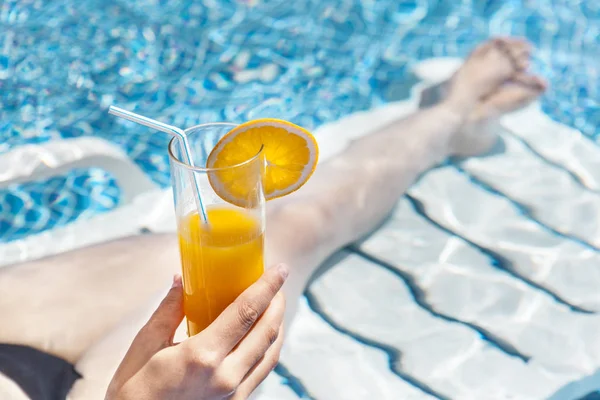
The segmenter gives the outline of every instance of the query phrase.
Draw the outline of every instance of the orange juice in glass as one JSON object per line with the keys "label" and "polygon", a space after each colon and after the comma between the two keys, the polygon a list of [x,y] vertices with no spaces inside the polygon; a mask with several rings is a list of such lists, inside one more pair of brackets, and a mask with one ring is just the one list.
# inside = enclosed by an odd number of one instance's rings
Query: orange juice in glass
{"label": "orange juice in glass", "polygon": [[[262,184],[265,164],[261,147],[244,159],[235,161],[224,167],[206,168],[208,155],[223,136],[237,125],[222,123],[195,126],[186,130],[194,167],[185,161],[179,141],[174,138],[169,145],[169,154],[178,230],[184,289],[184,306],[189,336],[195,335],[212,323],[221,312],[262,275],[264,267],[265,200]],[[219,182],[222,178],[236,184],[227,190],[236,197],[227,199],[219,189]],[[205,214],[199,210],[196,196],[199,190]]]}

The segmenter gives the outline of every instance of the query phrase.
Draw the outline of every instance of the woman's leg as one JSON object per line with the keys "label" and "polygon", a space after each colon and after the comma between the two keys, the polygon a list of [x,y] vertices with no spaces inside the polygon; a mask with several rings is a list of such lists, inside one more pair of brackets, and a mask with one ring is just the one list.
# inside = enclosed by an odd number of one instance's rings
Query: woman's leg
{"label": "woman's leg", "polygon": [[140,307],[167,282],[179,268],[179,258],[176,238],[172,235],[149,235],[123,239],[77,250],[56,256],[0,269],[0,342],[28,345],[63,358],[71,362],[76,362],[84,351],[105,335],[124,317]]}
{"label": "woman's leg", "polygon": [[[315,175],[307,185],[295,194],[269,204],[268,221],[267,263],[286,262],[291,266],[291,274],[285,286],[289,312],[288,323],[295,310],[295,301],[302,293],[309,278],[322,261],[340,247],[357,239],[366,234],[380,223],[409,185],[423,172],[440,162],[453,152],[468,152],[472,148],[484,149],[489,146],[488,140],[482,144],[474,136],[469,143],[459,140],[461,131],[468,135],[470,126],[486,122],[488,117],[496,117],[501,113],[513,110],[538,96],[544,88],[537,78],[521,75],[514,61],[529,58],[521,42],[505,40],[503,46],[490,42],[478,48],[453,79],[447,100],[436,106],[395,122],[378,132],[356,141],[344,152],[330,161],[319,166]],[[78,362],[77,368],[85,377],[76,384],[72,392],[73,399],[89,399],[100,398],[114,371],[137,331],[144,323],[161,298],[159,293],[153,303],[140,310],[135,317],[127,317],[123,325],[92,347]],[[504,51],[511,51],[510,57]]]}
{"label": "woman's leg", "polygon": [[470,56],[448,84],[445,96],[439,103],[393,123],[375,133],[354,141],[342,154],[319,166],[314,176],[301,190],[273,204],[268,237],[270,253],[268,259],[274,262],[283,261],[291,265],[291,275],[286,284],[288,323],[295,312],[296,299],[301,295],[315,269],[333,252],[365,235],[378,226],[410,185],[424,172],[452,155],[474,155],[489,151],[497,141],[497,137],[485,131],[504,114],[525,106],[538,97],[545,89],[545,83],[538,78],[522,72],[528,65],[530,54],[529,45],[521,40],[507,39],[496,39],[479,46]]}

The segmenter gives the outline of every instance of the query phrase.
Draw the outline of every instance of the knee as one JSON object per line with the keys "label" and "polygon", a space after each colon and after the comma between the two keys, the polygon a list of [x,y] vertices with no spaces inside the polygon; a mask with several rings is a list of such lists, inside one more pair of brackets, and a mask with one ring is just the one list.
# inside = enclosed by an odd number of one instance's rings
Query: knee
{"label": "knee", "polygon": [[280,205],[270,214],[267,223],[268,234],[269,240],[273,241],[275,246],[284,246],[300,253],[314,251],[316,247],[326,239],[326,210],[316,205],[309,202],[295,202]]}

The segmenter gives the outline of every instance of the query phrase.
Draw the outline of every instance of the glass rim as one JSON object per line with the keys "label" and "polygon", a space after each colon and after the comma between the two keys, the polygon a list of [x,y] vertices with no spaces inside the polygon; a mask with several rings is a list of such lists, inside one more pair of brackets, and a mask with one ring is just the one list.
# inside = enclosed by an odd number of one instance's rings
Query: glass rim
{"label": "glass rim", "polygon": [[[254,161],[262,154],[265,145],[262,145],[256,154],[248,159],[237,164],[229,166],[213,168],[209,168],[193,166],[181,160],[173,154],[172,147],[178,139],[177,137],[173,137],[169,142],[168,147],[168,154],[171,161],[184,168],[191,171],[205,173],[223,171],[247,165]],[[208,123],[196,125],[186,129],[183,132],[187,135],[191,131],[199,128],[203,128],[217,126],[231,126],[232,128],[238,126],[238,124],[223,122],[215,122],[213,123]]]}

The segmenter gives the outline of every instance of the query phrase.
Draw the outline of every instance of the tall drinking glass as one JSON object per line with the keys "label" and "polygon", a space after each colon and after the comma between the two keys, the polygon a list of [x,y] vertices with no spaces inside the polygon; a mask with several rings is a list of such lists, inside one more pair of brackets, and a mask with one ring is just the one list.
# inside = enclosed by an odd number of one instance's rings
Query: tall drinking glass
{"label": "tall drinking glass", "polygon": [[[222,168],[205,168],[208,156],[219,140],[237,125],[222,123],[195,126],[186,130],[192,159],[195,168],[185,161],[179,139],[170,140],[169,154],[178,230],[184,291],[184,308],[187,321],[188,335],[195,335],[204,329],[248,287],[260,277],[264,269],[265,200],[262,185],[262,178],[264,171],[264,158],[261,149],[246,161]],[[209,224],[205,223],[196,198],[198,188]]]}

